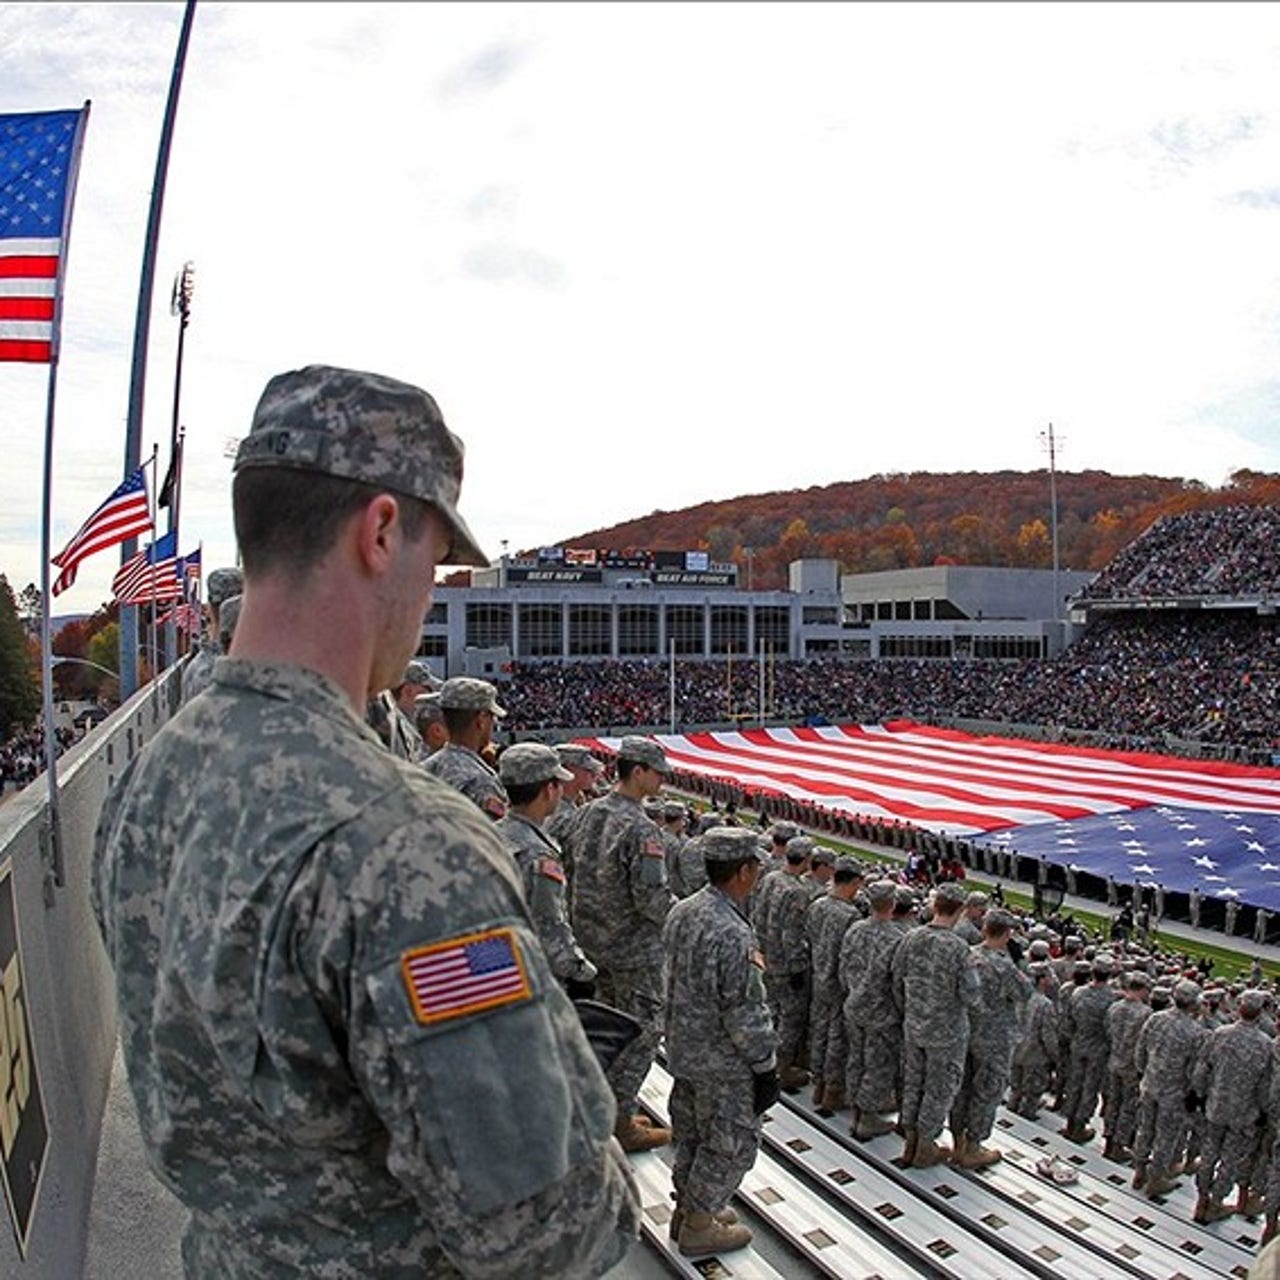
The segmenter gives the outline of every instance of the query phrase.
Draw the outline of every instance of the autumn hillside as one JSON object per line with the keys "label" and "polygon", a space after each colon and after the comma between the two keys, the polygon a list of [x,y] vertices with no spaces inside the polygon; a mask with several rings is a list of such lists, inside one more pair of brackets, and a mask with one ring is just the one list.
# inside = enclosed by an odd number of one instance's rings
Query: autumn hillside
{"label": "autumn hillside", "polygon": [[[848,573],[947,563],[995,566],[1052,567],[1050,482],[1048,471],[944,474],[920,473],[879,475],[867,479],[704,503],[678,511],[661,511],[607,528],[585,531],[561,539],[562,546],[668,549],[707,549],[715,561],[735,561],[745,570],[750,547],[754,588],[783,588],[789,561],[804,556],[836,558]],[[1238,470],[1221,489],[1195,481],[1151,476],[1114,476],[1102,471],[1057,474],[1060,567],[1097,571],[1160,515],[1216,505],[1280,503],[1280,476]]]}

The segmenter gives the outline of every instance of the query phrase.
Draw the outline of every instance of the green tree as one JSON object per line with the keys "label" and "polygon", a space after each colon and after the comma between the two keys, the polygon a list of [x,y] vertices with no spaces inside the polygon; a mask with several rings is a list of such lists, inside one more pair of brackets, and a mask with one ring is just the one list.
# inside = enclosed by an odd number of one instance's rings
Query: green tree
{"label": "green tree", "polygon": [[101,697],[118,697],[118,679],[98,669],[105,668],[111,671],[119,671],[119,624],[113,621],[97,632],[89,642],[85,658],[96,665],[86,670],[90,678],[89,682]]}
{"label": "green tree", "polygon": [[25,727],[35,718],[41,706],[41,690],[30,661],[24,628],[19,618],[14,595],[6,577],[0,573],[0,737],[7,737],[12,730]]}

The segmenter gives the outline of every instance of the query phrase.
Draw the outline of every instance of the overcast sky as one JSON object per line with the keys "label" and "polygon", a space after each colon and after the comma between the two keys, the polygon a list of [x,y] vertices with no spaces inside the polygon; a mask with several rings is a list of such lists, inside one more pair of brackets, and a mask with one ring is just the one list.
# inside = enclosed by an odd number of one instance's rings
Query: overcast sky
{"label": "overcast sky", "polygon": [[[1280,471],[1280,6],[1269,4],[223,4],[199,3],[179,109],[156,276],[143,446],[167,465],[178,323],[169,314],[170,287],[185,260],[196,264],[181,412],[187,435],[181,549],[204,543],[206,569],[234,562],[226,444],[244,433],[263,383],[275,373],[316,361],[371,369],[426,386],[468,448],[462,510],[492,557],[664,508],[893,471],[1032,470],[1048,465],[1040,434],[1052,422],[1061,439],[1059,468],[1191,477],[1216,486],[1238,467]],[[0,4],[0,113],[92,105],[71,237],[54,453],[54,551],[121,478],[138,281],[152,178],[182,5]],[[46,368],[0,364],[0,567],[16,590],[38,577]],[[87,561],[57,611],[89,611],[109,597],[116,552]]]}

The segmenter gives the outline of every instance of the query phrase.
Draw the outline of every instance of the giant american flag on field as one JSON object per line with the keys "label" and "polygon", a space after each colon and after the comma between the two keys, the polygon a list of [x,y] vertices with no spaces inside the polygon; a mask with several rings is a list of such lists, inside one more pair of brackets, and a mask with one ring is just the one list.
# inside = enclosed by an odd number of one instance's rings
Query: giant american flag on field
{"label": "giant american flag on field", "polygon": [[[1007,845],[1020,853],[1127,882],[1162,883],[1167,890],[1187,892],[1198,884],[1203,894],[1280,908],[1280,769],[982,736],[902,721],[878,725],[817,726],[655,736],[676,769],[732,780],[745,789],[785,795],[842,812],[905,821],[930,830]],[[586,740],[611,753],[617,750],[620,738]]]}

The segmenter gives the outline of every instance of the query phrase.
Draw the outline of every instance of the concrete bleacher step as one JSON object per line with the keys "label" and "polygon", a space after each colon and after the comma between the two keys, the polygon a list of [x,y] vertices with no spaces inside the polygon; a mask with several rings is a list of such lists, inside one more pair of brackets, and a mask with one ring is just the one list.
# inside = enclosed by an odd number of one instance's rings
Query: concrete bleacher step
{"label": "concrete bleacher step", "polygon": [[[935,1276],[962,1279],[1036,1276],[1051,1280],[1244,1280],[1257,1248],[1259,1226],[1236,1217],[1204,1228],[1190,1221],[1195,1189],[1189,1178],[1170,1196],[1154,1202],[1130,1187],[1131,1169],[1103,1159],[1098,1142],[1078,1148],[1056,1135],[1062,1118],[1047,1112],[1035,1123],[1001,1110],[993,1140],[1006,1159],[982,1171],[961,1171],[946,1165],[924,1170],[898,1168],[901,1140],[893,1135],[858,1143],[848,1133],[848,1113],[821,1118],[807,1099],[791,1096],[766,1115],[762,1151],[738,1199],[792,1245],[814,1273],[853,1278]],[[666,1119],[670,1078],[659,1063],[646,1082],[640,1101],[656,1118]],[[1062,1187],[1035,1173],[1035,1160],[1056,1153],[1076,1168],[1079,1181]],[[664,1234],[671,1203],[665,1201],[660,1212]]]}
{"label": "concrete bleacher step", "polygon": [[1081,1203],[1083,1213],[1102,1213],[1172,1247],[1215,1271],[1218,1275],[1244,1277],[1260,1245],[1262,1223],[1237,1216],[1204,1226],[1190,1220],[1196,1198],[1194,1179],[1186,1176],[1171,1194],[1153,1200],[1131,1186],[1132,1167],[1103,1158],[1097,1140],[1081,1147],[1066,1142],[1055,1133],[1061,1118],[1049,1112],[1034,1122],[1004,1110],[997,1120],[997,1136],[993,1139],[1008,1153],[1009,1159],[1030,1170],[1043,1153],[1056,1153],[1076,1167],[1081,1181],[1061,1189]]}

